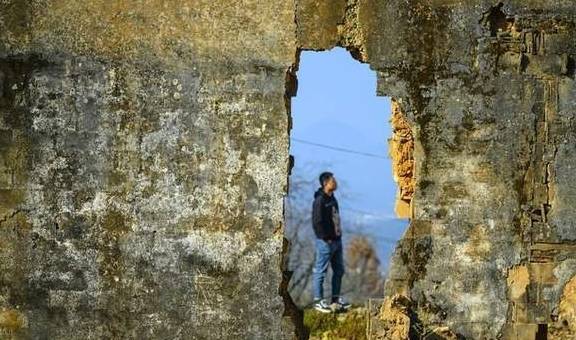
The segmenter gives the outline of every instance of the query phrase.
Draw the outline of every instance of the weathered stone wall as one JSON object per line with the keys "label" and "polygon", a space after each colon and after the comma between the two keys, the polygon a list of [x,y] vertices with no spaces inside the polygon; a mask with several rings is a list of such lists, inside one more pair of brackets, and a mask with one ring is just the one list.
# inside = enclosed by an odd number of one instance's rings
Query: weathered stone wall
{"label": "weathered stone wall", "polygon": [[162,1],[158,0],[128,1],[6,0],[0,2],[0,328],[3,337],[69,339],[88,338],[275,339],[292,336],[298,317],[283,292],[289,273],[282,273],[282,203],[288,171],[289,96],[294,95],[298,49],[327,49],[340,44],[378,73],[378,94],[395,97],[414,138],[414,192],[411,202],[411,226],[396,251],[385,294],[407,297],[410,334],[441,326],[444,333],[471,339],[531,339],[545,331],[559,339],[574,333],[574,276],[576,269],[575,193],[574,168],[576,92],[574,77],[576,48],[575,7],[570,0],[509,0],[501,6],[489,1],[433,0]]}
{"label": "weathered stone wall", "polygon": [[285,97],[286,70],[295,61],[294,6],[291,2],[235,1],[33,1],[11,0],[0,3],[0,337],[62,339],[167,339],[282,338],[284,305],[280,295],[283,209],[282,202],[287,180],[289,119]]}
{"label": "weathered stone wall", "polygon": [[[414,324],[425,329],[448,326],[453,333],[466,338],[534,339],[538,332],[547,332],[556,318],[559,299],[564,285],[575,273],[573,241],[576,235],[573,225],[573,181],[569,180],[575,156],[567,150],[573,149],[574,87],[574,5],[560,1],[508,1],[503,8],[486,2],[431,1],[404,5],[387,3],[375,7],[379,20],[395,17],[392,25],[381,25],[384,29],[367,29],[367,60],[381,74],[381,93],[402,97],[415,132],[415,188],[412,223],[395,256],[386,294],[405,293],[414,301]],[[516,289],[509,277],[518,266],[527,269],[523,289]]]}

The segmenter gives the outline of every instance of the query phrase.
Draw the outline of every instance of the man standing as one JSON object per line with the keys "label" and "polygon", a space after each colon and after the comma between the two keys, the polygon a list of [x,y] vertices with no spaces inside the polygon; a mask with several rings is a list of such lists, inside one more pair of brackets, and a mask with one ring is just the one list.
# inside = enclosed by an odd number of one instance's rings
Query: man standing
{"label": "man standing", "polygon": [[[341,298],[340,294],[342,278],[344,271],[343,251],[341,238],[342,232],[340,220],[338,203],[334,195],[337,188],[337,183],[333,174],[329,172],[323,172],[319,177],[321,187],[315,192],[312,213],[312,220],[314,232],[316,237],[315,244],[315,262],[313,270],[313,284],[314,308],[322,312],[327,313],[336,310],[342,310],[347,309],[351,306]],[[323,297],[323,285],[329,262],[333,271],[331,305]]]}

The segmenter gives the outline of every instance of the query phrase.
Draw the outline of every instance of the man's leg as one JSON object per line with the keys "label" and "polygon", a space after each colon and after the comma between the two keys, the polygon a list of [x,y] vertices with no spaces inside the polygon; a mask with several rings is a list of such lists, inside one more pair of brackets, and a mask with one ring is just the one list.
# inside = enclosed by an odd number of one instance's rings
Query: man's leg
{"label": "man's leg", "polygon": [[326,241],[319,239],[315,239],[315,263],[313,269],[313,295],[315,301],[323,299],[323,285],[327,270],[331,252],[330,251],[330,245]]}
{"label": "man's leg", "polygon": [[332,302],[337,302],[340,295],[342,278],[344,273],[344,269],[343,250],[342,241],[338,239],[333,245],[333,250],[331,258],[331,264],[333,272],[332,283]]}

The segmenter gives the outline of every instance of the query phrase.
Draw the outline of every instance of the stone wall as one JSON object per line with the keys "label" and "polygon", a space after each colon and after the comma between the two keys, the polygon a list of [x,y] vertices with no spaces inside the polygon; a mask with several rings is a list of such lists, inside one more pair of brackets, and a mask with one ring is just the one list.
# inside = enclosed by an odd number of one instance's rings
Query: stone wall
{"label": "stone wall", "polygon": [[399,102],[393,99],[391,102],[391,117],[390,121],[392,128],[392,136],[389,141],[389,152],[390,156],[393,161],[393,176],[398,188],[397,191],[395,207],[395,213],[398,218],[411,218],[412,214],[411,203],[414,192],[414,139],[411,126],[408,122],[403,113]]}
{"label": "stone wall", "polygon": [[[574,56],[575,52],[574,7],[563,1],[507,1],[502,6],[485,2],[431,1],[380,4],[370,11],[377,14],[373,22],[381,22],[379,28],[366,28],[367,61],[380,73],[380,93],[401,97],[415,133],[415,188],[411,226],[396,251],[385,294],[403,293],[413,301],[413,334],[449,327],[452,334],[465,338],[536,339],[558,327],[558,306],[564,286],[576,272],[574,257],[573,196],[573,181],[568,180],[575,160],[569,150],[574,146]],[[387,20],[394,24],[381,24]]]}
{"label": "stone wall", "polygon": [[1,338],[98,339],[167,339],[282,338],[283,327],[284,302],[278,291],[281,281],[283,198],[287,182],[289,118],[285,98],[286,69],[295,61],[294,6],[291,2],[233,1],[9,1],[0,2],[0,319]]}
{"label": "stone wall", "polygon": [[320,50],[343,46],[378,73],[378,94],[394,97],[413,135],[411,226],[397,248],[384,294],[407,302],[411,334],[438,328],[448,335],[471,339],[533,339],[545,333],[560,339],[574,333],[574,275],[576,271],[576,243],[574,193],[576,87],[574,81],[576,47],[575,6],[566,0],[510,0],[499,3],[477,0],[301,0],[293,1],[223,0],[133,1],[5,0],[0,3],[0,325],[2,337],[68,339],[89,338],[272,339],[289,338],[300,332],[299,315],[284,292],[289,273],[283,271],[282,203],[289,170],[290,96],[295,95],[298,50]]}

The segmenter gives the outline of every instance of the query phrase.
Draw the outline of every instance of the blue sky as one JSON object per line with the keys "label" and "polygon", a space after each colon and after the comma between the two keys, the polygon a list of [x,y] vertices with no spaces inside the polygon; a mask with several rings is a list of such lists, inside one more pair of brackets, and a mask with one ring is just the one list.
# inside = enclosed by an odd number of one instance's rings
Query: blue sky
{"label": "blue sky", "polygon": [[[343,220],[354,221],[364,226],[363,231],[376,237],[399,239],[406,225],[392,220],[397,185],[393,181],[391,160],[388,155],[388,140],[391,136],[390,117],[390,98],[376,96],[376,73],[367,65],[354,60],[346,50],[341,48],[323,52],[303,51],[300,58],[299,69],[297,73],[298,89],[296,97],[292,98],[292,109],[293,127],[291,134],[292,139],[290,152],[295,158],[294,173],[315,181],[319,173],[324,170],[332,171],[342,185],[337,194],[342,212]],[[303,140],[382,156],[385,159],[346,153],[297,142],[293,139]]]}

